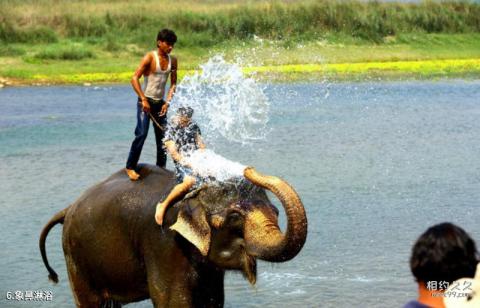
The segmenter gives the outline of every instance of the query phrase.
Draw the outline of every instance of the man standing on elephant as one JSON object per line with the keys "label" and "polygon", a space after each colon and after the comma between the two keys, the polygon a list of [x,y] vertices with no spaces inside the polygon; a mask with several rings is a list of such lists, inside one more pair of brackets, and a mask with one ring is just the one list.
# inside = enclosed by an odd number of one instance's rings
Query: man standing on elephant
{"label": "man standing on elephant", "polygon": [[[165,167],[166,163],[166,155],[163,145],[164,132],[166,121],[166,114],[171,100],[176,89],[177,73],[178,64],[175,57],[170,57],[170,54],[177,40],[176,34],[172,30],[164,29],[157,34],[157,50],[147,53],[136,70],[131,81],[133,88],[138,96],[137,107],[137,123],[135,131],[135,138],[132,143],[125,169],[127,174],[131,180],[138,180],[140,176],[135,170],[140,157],[143,145],[147,137],[151,116],[155,123],[154,127],[157,151],[157,159],[156,164],[160,167]],[[164,99],[166,83],[170,75],[170,88],[165,101]],[[143,75],[145,87],[143,91],[139,80]]]}

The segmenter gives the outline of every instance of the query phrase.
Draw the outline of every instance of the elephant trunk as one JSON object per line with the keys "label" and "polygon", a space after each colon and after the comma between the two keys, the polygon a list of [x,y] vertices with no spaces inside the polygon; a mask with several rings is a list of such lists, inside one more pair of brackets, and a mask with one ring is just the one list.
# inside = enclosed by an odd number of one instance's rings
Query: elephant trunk
{"label": "elephant trunk", "polygon": [[306,241],[307,229],[307,220],[305,210],[299,196],[289,184],[277,177],[263,175],[259,173],[252,167],[247,167],[244,171],[244,176],[254,184],[270,191],[280,200],[285,210],[287,219],[287,228],[284,235],[279,228],[278,224],[258,211],[254,211],[251,215],[257,217],[250,217],[246,221],[246,230],[245,237],[248,251],[253,255],[261,259],[272,262],[282,262],[287,261],[295,257],[300,251]]}

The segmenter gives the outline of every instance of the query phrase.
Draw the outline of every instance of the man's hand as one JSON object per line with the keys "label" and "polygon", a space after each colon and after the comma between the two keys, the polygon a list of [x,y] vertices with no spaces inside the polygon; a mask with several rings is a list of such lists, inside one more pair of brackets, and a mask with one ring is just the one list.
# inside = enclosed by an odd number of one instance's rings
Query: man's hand
{"label": "man's hand", "polygon": [[160,117],[164,116],[167,112],[169,105],[169,104],[167,101],[166,103],[162,105],[161,110],[159,114]]}
{"label": "man's hand", "polygon": [[142,107],[144,112],[149,113],[150,111],[150,104],[149,104],[147,99],[145,98],[143,99],[142,100]]}

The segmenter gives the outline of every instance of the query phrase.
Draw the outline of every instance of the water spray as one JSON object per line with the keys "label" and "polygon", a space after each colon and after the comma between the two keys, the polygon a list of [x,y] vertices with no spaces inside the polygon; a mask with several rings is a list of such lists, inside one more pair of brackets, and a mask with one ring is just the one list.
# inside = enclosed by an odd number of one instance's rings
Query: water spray
{"label": "water spray", "polygon": [[200,65],[202,71],[186,77],[178,87],[174,100],[173,109],[183,106],[191,106],[195,111],[195,118],[208,142],[210,144],[221,137],[227,140],[243,144],[253,140],[264,139],[267,133],[268,116],[270,103],[263,90],[253,78],[249,78],[244,75],[239,65],[226,62],[222,56],[214,56],[207,63]]}

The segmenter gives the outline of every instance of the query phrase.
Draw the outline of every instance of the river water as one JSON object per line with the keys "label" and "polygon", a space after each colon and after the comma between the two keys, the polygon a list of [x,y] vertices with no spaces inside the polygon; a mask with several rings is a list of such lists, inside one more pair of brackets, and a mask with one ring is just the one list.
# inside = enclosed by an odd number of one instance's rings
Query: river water
{"label": "river water", "polygon": [[[259,262],[257,285],[253,288],[237,273],[228,273],[226,280],[226,307],[398,307],[416,296],[416,286],[410,273],[408,263],[411,246],[419,235],[432,224],[449,221],[460,225],[480,243],[479,205],[480,189],[480,81],[440,81],[436,82],[389,82],[328,84],[318,83],[264,85],[264,92],[270,103],[266,138],[240,144],[216,137],[203,136],[207,145],[223,156],[246,165],[252,165],[262,172],[283,177],[295,187],[305,204],[309,221],[308,239],[300,255],[290,262],[278,264]],[[73,307],[61,245],[61,226],[51,230],[47,243],[49,262],[59,275],[59,285],[50,284],[38,250],[38,234],[51,216],[75,200],[85,189],[123,167],[132,141],[135,122],[135,97],[129,86],[8,88],[0,90],[0,282],[0,307]],[[33,302],[6,300],[7,291],[52,291],[53,301]],[[154,139],[152,130],[141,157],[142,162],[154,163]],[[145,301],[129,307],[151,307],[151,302]]]}

